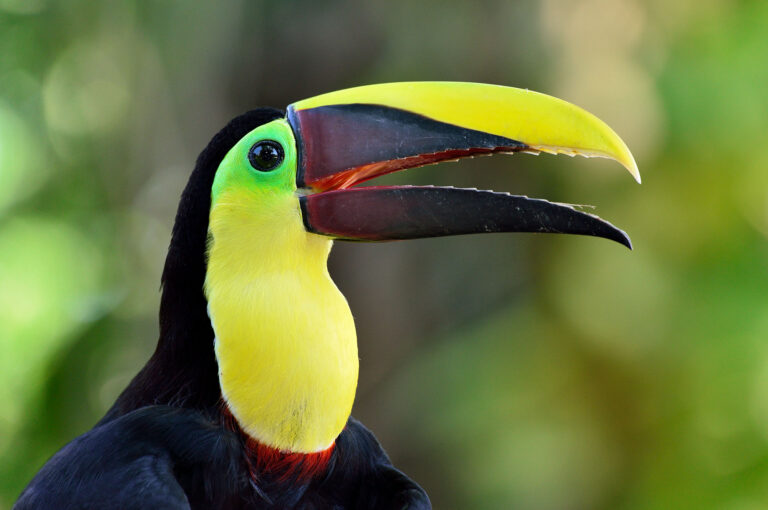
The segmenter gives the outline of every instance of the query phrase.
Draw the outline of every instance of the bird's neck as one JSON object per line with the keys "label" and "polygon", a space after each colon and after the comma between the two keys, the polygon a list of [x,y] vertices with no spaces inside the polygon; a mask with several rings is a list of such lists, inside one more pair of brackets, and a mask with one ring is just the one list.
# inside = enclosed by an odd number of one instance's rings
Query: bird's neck
{"label": "bird's neck", "polygon": [[215,349],[223,398],[243,431],[261,444],[285,452],[314,453],[329,449],[345,425],[351,411],[357,382],[358,364],[355,328],[347,302],[330,278],[327,269],[327,259],[331,246],[331,240],[305,232],[296,197],[242,196],[234,191],[218,198],[211,210],[209,225],[210,239],[205,289],[210,317],[216,336]]}

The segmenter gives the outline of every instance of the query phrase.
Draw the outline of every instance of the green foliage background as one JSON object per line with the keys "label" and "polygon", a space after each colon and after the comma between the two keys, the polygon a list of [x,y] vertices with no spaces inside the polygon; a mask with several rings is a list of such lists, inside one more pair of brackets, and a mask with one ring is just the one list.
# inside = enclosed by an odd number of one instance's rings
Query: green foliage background
{"label": "green foliage background", "polygon": [[258,105],[283,106],[298,99],[349,86],[398,80],[462,80],[514,85],[554,94],[589,109],[615,127],[633,150],[645,181],[639,187],[611,161],[525,156],[487,158],[411,171],[387,181],[474,186],[599,206],[598,212],[628,231],[636,245],[633,253],[603,240],[533,235],[478,236],[375,245],[336,245],[331,269],[357,317],[361,352],[361,382],[355,413],[375,431],[398,465],[428,489],[437,508],[538,509],[760,509],[768,507],[768,94],[768,3],[763,0],[665,0],[425,1],[190,1],[0,0],[0,509],[7,509],[43,461],[69,440],[92,426],[150,354],[156,340],[159,278],[177,200],[198,152],[228,118]]}

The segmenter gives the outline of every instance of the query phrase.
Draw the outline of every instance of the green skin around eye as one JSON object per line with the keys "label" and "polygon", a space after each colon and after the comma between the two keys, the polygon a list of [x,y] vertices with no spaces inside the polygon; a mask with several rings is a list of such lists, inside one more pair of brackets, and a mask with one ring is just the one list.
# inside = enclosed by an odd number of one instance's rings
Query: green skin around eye
{"label": "green skin around eye", "polygon": [[[295,139],[291,128],[285,119],[278,119],[255,129],[241,139],[227,154],[222,161],[217,171],[212,188],[212,205],[215,205],[224,190],[237,188],[242,189],[252,189],[261,192],[281,194],[289,193],[293,194],[296,190],[295,176],[297,163]],[[248,153],[253,144],[263,140],[274,140],[282,145],[284,152],[284,159],[278,167],[270,171],[265,172],[254,169],[251,165],[248,158]]]}

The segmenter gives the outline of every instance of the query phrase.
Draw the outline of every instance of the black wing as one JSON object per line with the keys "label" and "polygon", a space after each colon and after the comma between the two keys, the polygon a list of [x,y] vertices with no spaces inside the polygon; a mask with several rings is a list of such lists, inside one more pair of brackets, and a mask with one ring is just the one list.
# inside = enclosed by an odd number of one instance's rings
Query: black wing
{"label": "black wing", "polygon": [[153,406],[139,409],[95,428],[72,441],[50,459],[22,493],[14,508],[19,510],[36,509],[158,509],[187,510],[206,499],[208,508],[225,508],[248,481],[242,473],[240,442],[234,434],[214,425],[199,412],[162,406]]}
{"label": "black wing", "polygon": [[352,417],[337,441],[328,473],[319,479],[309,480],[271,479],[264,473],[256,480],[251,479],[238,435],[208,419],[202,412],[163,406],[143,407],[100,425],[69,443],[49,460],[22,493],[13,509],[114,510],[153,509],[185,510],[196,509],[327,509],[397,509],[426,510],[431,508],[427,495],[418,485],[393,466],[373,434]]}

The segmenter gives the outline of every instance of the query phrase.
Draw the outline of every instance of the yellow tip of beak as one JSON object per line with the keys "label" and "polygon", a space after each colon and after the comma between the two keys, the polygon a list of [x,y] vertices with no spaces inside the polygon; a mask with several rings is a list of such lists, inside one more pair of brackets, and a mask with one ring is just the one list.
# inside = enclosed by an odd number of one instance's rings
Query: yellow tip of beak
{"label": "yellow tip of beak", "polygon": [[598,157],[610,159],[617,161],[628,170],[637,183],[641,183],[641,177],[636,163],[632,155],[622,141],[622,147],[617,147],[615,151],[611,152],[606,152],[595,150],[588,150],[554,146],[548,145],[531,145],[532,152],[542,152],[555,155],[560,154],[571,156],[594,157]]}

